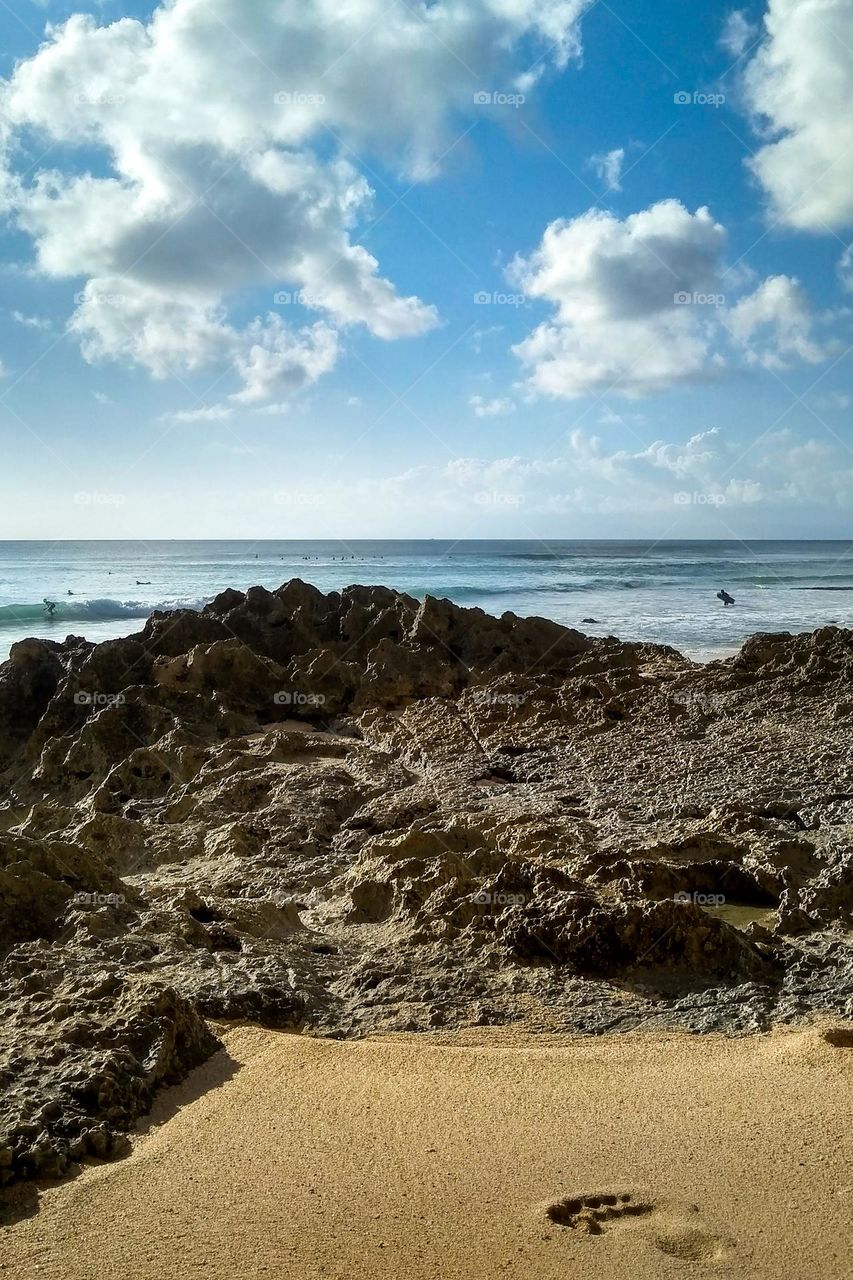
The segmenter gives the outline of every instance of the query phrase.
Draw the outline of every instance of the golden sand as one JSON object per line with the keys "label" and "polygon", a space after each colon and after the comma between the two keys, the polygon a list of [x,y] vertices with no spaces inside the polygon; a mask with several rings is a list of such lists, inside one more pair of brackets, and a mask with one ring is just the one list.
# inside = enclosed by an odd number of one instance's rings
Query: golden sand
{"label": "golden sand", "polygon": [[58,1280],[166,1280],[271,1277],[336,1280],[378,1277],[417,1280],[638,1280],[714,1276],[761,1280],[847,1280],[853,1272],[853,1035],[814,1029],[747,1038],[632,1035],[600,1039],[526,1038],[506,1033],[333,1042],[243,1028],[226,1033],[226,1050],[161,1100],[152,1125],[126,1160],[87,1170],[74,1181],[42,1192],[39,1211],[0,1231],[2,1274]]}

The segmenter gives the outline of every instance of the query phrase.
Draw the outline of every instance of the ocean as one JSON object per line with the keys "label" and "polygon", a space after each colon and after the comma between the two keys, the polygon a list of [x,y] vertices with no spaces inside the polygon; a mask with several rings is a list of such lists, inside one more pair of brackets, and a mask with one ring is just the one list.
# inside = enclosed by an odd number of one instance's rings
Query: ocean
{"label": "ocean", "polygon": [[[138,631],[153,608],[200,607],[225,587],[276,586],[297,576],[329,592],[353,583],[388,585],[418,597],[430,594],[490,612],[543,616],[592,634],[670,644],[698,661],[733,653],[755,631],[805,631],[830,622],[853,626],[853,542],[849,541],[551,541],[329,541],[0,542],[0,658],[7,656],[10,644],[29,635],[60,640],[72,633],[97,641]],[[735,606],[725,609],[715,596],[722,587],[735,597]],[[44,597],[57,603],[52,617],[45,612]]]}

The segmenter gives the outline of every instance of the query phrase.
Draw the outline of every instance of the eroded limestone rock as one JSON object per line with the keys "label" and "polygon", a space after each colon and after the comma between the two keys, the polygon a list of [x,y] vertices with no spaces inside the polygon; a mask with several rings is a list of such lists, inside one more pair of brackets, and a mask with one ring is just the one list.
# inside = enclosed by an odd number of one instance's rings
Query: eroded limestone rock
{"label": "eroded limestone rock", "polygon": [[853,747],[846,708],[853,705],[853,633],[831,626],[808,636],[756,636],[731,660],[698,666],[665,647],[594,640],[542,619],[497,618],[429,598],[421,602],[386,588],[354,587],[328,595],[293,581],[276,590],[224,591],[201,612],[155,613],[139,635],[97,646],[79,638],[19,644],[0,672],[0,1045],[2,1054],[0,1178],[55,1176],[88,1155],[114,1155],[160,1084],[177,1079],[217,1046],[205,1018],[249,1019],[315,1034],[346,1035],[516,1021],[535,1028],[601,1032],[645,1025],[748,1031],[825,1012],[853,1018]]}

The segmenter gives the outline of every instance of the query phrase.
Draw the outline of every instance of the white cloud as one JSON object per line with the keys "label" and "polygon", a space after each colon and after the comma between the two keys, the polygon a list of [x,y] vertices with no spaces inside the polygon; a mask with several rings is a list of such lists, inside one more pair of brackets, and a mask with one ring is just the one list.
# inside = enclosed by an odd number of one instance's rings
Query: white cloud
{"label": "white cloud", "polygon": [[838,271],[839,277],[844,288],[853,293],[853,245],[849,245],[844,251],[841,256],[838,263]]}
{"label": "white cloud", "polygon": [[813,513],[831,508],[845,511],[853,500],[853,462],[845,447],[812,438],[799,438],[787,430],[768,433],[746,449],[742,437],[732,438],[713,427],[681,440],[659,440],[632,448],[607,448],[600,438],[577,429],[571,433],[564,450],[556,457],[537,459],[518,455],[499,458],[460,458],[439,467],[419,467],[401,475],[363,482],[360,488],[366,506],[381,492],[390,510],[410,511],[415,500],[421,509],[460,514],[470,520],[474,512],[505,519],[517,532],[521,512],[524,527],[539,514],[648,517],[659,536],[663,519],[678,527],[687,519],[737,531],[742,525],[744,512],[762,509],[769,529],[797,508]]}
{"label": "white cloud", "polygon": [[[237,398],[246,403],[306,385],[333,366],[338,349],[332,328],[360,324],[382,339],[419,335],[438,323],[434,307],[398,292],[370,253],[350,237],[357,220],[367,217],[372,193],[365,179],[343,157],[345,146],[379,155],[415,180],[431,176],[460,113],[475,111],[471,82],[510,86],[529,60],[531,39],[558,66],[579,52],[578,19],[591,0],[439,0],[426,6],[387,5],[386,0],[304,0],[298,5],[266,0],[168,0],[145,23],[127,17],[103,26],[87,14],[48,29],[47,41],[0,86],[0,134],[62,144],[53,154],[67,156],[76,145],[101,154],[108,176],[42,168],[31,177],[0,173],[0,200],[35,241],[38,268],[49,277],[86,279],[71,326],[88,360],[115,359],[140,364],[159,377],[217,364],[235,369],[246,381]],[[226,310],[232,296],[258,286],[274,291],[282,283],[295,288],[304,304],[324,314],[325,322],[294,332],[273,316],[238,329]],[[315,141],[323,145],[323,160],[310,150]],[[342,147],[326,159],[336,137]]]}
{"label": "white cloud", "polygon": [[616,425],[627,426],[631,424],[643,424],[646,420],[646,414],[634,412],[628,413],[619,413],[612,409],[609,405],[605,405],[600,415],[598,420],[601,425]]}
{"label": "white cloud", "polygon": [[504,325],[494,325],[483,328],[476,328],[471,335],[471,340],[473,349],[476,355],[482,354],[483,340],[495,334],[503,332]]}
{"label": "white cloud", "polygon": [[721,47],[736,60],[740,59],[755,40],[759,30],[757,26],[749,21],[744,10],[733,10],[726,16],[719,42]]}
{"label": "white cloud", "polygon": [[233,410],[229,406],[221,405],[203,406],[189,410],[180,410],[164,415],[164,418],[177,424],[183,424],[199,422],[218,422],[227,421],[232,415]]}
{"label": "white cloud", "polygon": [[817,231],[842,228],[853,223],[853,112],[849,109],[853,79],[853,3],[849,0],[769,0],[763,42],[745,69],[744,82],[747,103],[761,129],[773,138],[760,148],[750,165],[770,197],[774,215],[784,224],[799,229]]}
{"label": "white cloud", "polygon": [[97,390],[92,393],[94,399],[103,406],[111,406],[114,402],[107,394]]}
{"label": "white cloud", "polygon": [[783,369],[795,361],[816,364],[829,357],[838,347],[834,340],[822,342],[814,335],[815,320],[807,297],[797,281],[785,275],[768,277],[754,292],[737,302],[729,311],[726,318],[729,329],[745,349],[748,363],[759,364],[772,369]]}
{"label": "white cloud", "polygon": [[621,178],[625,155],[624,148],[617,148],[608,152],[591,156],[590,163],[607,190],[621,191]]}
{"label": "white cloud", "polygon": [[275,402],[265,405],[259,406],[254,408],[253,412],[259,415],[274,417],[279,417],[289,414],[291,410],[291,406],[290,402]]}
{"label": "white cloud", "polygon": [[474,395],[469,398],[469,404],[476,416],[481,418],[505,415],[514,412],[516,407],[515,402],[508,398],[485,398],[479,395]]}
{"label": "white cloud", "polygon": [[49,331],[52,327],[52,323],[49,319],[36,316],[29,316],[18,310],[12,310],[10,313],[13,320],[21,326],[42,331]]}
{"label": "white cloud", "polygon": [[295,333],[286,327],[277,316],[271,315],[266,322],[257,319],[248,328],[249,348],[239,361],[240,372],[244,382],[244,388],[232,397],[237,403],[256,404],[272,397],[296,390],[315,381],[334,366],[338,353],[338,339],[335,330],[321,322]]}
{"label": "white cloud", "polygon": [[736,364],[779,370],[797,362],[817,364],[841,349],[837,338],[819,338],[818,325],[834,316],[815,316],[798,280],[782,275],[767,278],[738,300],[724,292],[724,281],[736,292],[755,282],[747,273],[724,271],[725,230],[704,207],[692,214],[676,200],[665,200],[622,220],[598,209],[550,224],[533,255],[515,258],[508,271],[509,279],[530,298],[540,298],[554,305],[555,313],[512,349],[528,370],[527,386],[530,394],[569,399],[591,394],[614,393],[631,399],[682,384],[720,377]]}
{"label": "white cloud", "polygon": [[530,371],[530,387],[535,392],[554,397],[571,397],[612,390],[632,397],[709,375],[719,363],[710,352],[706,305],[680,305],[678,298],[703,298],[715,289],[726,238],[724,229],[704,207],[691,214],[677,200],[665,200],[623,220],[595,208],[573,219],[553,222],[546,229],[540,245],[528,259],[518,257],[509,270],[510,279],[530,297],[545,299],[557,308],[553,319],[541,324],[513,349]]}

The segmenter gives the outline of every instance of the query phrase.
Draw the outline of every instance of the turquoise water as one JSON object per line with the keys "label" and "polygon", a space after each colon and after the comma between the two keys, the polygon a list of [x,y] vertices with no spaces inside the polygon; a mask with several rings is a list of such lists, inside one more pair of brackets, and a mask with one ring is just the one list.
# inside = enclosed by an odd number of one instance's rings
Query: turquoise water
{"label": "turquoise water", "polygon": [[[853,626],[853,542],[644,542],[618,540],[549,542],[355,541],[255,542],[0,542],[0,656],[5,656],[12,642],[32,634],[61,640],[70,632],[96,641],[137,631],[152,608],[199,607],[225,587],[274,586],[298,576],[329,592],[352,583],[387,585],[420,597],[427,593],[493,612],[543,616],[594,634],[670,644],[695,658],[706,659],[734,651],[747,636],[757,631],[808,630],[828,622]],[[714,595],[723,586],[736,598],[735,607],[724,609]],[[56,615],[47,618],[42,598],[57,602]]]}

